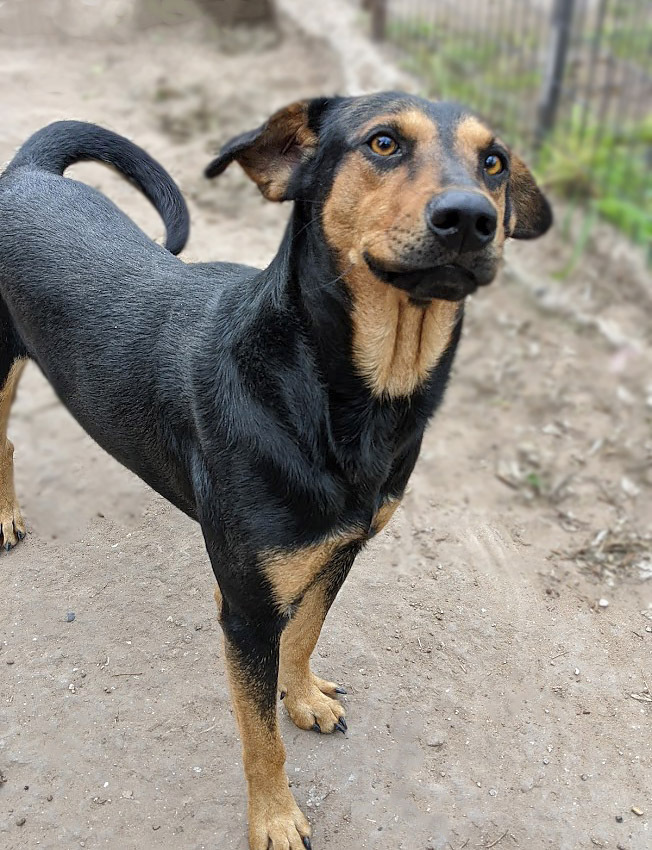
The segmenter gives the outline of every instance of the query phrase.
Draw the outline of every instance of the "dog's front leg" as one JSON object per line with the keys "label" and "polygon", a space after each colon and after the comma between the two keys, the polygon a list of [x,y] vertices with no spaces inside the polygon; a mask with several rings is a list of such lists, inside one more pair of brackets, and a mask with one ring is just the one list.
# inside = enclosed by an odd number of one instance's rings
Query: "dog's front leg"
{"label": "dog's front leg", "polygon": [[324,680],[314,674],[310,667],[310,659],[318,641],[323,622],[335,595],[326,578],[316,582],[305,594],[295,615],[284,631],[281,640],[279,687],[287,710],[293,721],[299,728],[329,733],[337,729],[344,732],[347,728],[343,708],[335,697],[346,692],[335,683]]}
{"label": "dog's front leg", "polygon": [[252,850],[303,850],[310,847],[310,825],[298,807],[289,789],[285,768],[285,749],[279,732],[276,705],[280,639],[283,623],[280,617],[249,617],[235,610],[217,591],[216,595],[224,637],[227,670],[234,708],[242,741],[244,769],[248,787],[249,844]]}
{"label": "dog's front leg", "polygon": [[359,540],[335,549],[321,567],[319,572],[303,595],[293,617],[282,634],[280,655],[279,688],[284,697],[287,710],[294,723],[301,728],[328,733],[338,730],[344,732],[347,728],[344,709],[336,699],[337,695],[346,693],[336,683],[324,680],[314,674],[310,667],[310,658],[317,644],[324,620],[350,570],[357,553],[362,546]]}

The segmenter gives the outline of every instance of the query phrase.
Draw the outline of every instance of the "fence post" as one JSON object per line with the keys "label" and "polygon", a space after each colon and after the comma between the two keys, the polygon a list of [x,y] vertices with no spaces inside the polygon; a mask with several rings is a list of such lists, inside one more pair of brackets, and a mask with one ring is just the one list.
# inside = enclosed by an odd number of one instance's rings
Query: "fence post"
{"label": "fence post", "polygon": [[535,148],[539,148],[545,138],[555,126],[556,116],[562,90],[564,74],[570,43],[575,0],[555,0],[553,8],[551,23],[551,34],[546,65],[546,69],[538,109],[537,124],[535,130]]}
{"label": "fence post", "polygon": [[387,0],[363,0],[363,8],[371,12],[371,34],[374,41],[384,41],[386,36],[387,12]]}

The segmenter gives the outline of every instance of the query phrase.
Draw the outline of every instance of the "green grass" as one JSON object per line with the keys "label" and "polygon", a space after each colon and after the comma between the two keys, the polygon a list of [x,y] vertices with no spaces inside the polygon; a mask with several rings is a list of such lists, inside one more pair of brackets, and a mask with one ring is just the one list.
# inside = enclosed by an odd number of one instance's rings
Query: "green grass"
{"label": "green grass", "polygon": [[642,244],[650,244],[652,237],[652,179],[648,158],[652,143],[652,116],[619,128],[601,128],[595,123],[587,124],[582,134],[578,114],[574,113],[567,125],[561,125],[545,143],[540,153],[537,166],[547,184],[561,197],[582,201],[591,206],[604,218]]}

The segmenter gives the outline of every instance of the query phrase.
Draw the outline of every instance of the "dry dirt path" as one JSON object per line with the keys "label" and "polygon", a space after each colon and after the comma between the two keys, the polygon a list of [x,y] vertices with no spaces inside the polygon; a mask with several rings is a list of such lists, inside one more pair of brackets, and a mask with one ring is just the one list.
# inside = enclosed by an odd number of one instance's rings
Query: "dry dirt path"
{"label": "dry dirt path", "polygon": [[[652,500],[650,281],[629,251],[601,233],[583,268],[564,282],[548,276],[564,264],[568,252],[555,235],[539,244],[517,246],[500,281],[470,303],[464,338],[447,400],[430,431],[406,501],[388,528],[360,558],[332,612],[316,660],[317,670],[346,684],[349,735],[328,738],[297,731],[283,715],[289,774],[298,799],[313,821],[317,850],[446,850],[467,847],[644,850],[652,845],[652,587],[649,546]],[[1,562],[0,633],[0,845],[5,848],[210,848],[245,850],[244,789],[236,731],[226,690],[210,568],[197,528],[97,448],[65,413],[36,369],[31,367],[21,385],[10,433],[16,445],[17,484],[30,532],[28,539]],[[64,116],[97,121],[136,138],[172,171],[192,204],[193,233],[186,257],[265,263],[275,251],[288,210],[265,203],[235,169],[214,186],[202,183],[201,170],[220,141],[257,123],[274,107],[300,96],[343,89],[351,75],[329,43],[302,34],[288,21],[284,39],[222,37],[198,21],[133,32],[128,27],[73,40],[59,32],[19,38],[12,4],[0,5],[0,162],[39,125]],[[162,228],[141,197],[100,167],[83,166],[75,174],[106,191],[156,237]],[[372,52],[363,69],[370,87],[375,79]],[[307,9],[299,0],[286,0],[289,11]]]}

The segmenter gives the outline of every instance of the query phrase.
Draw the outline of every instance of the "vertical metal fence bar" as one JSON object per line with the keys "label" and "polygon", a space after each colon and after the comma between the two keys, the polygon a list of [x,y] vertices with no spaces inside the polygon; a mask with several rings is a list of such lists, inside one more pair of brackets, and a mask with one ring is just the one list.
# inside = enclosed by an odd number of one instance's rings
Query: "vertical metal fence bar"
{"label": "vertical metal fence bar", "polygon": [[552,35],[547,66],[538,114],[537,128],[535,134],[535,144],[538,148],[554,127],[557,110],[562,92],[562,86],[570,41],[572,20],[575,0],[555,0],[552,19]]}
{"label": "vertical metal fence bar", "polygon": [[594,31],[591,40],[587,70],[584,99],[581,108],[578,131],[580,140],[584,139],[587,128],[587,122],[589,118],[590,106],[593,86],[596,75],[596,70],[604,33],[604,26],[607,4],[607,0],[599,0],[596,15],[596,22]]}
{"label": "vertical metal fence bar", "polygon": [[371,15],[371,35],[373,40],[379,42],[385,40],[387,32],[387,26],[388,0],[363,0],[363,8],[369,10]]}

